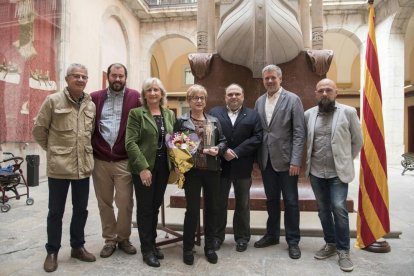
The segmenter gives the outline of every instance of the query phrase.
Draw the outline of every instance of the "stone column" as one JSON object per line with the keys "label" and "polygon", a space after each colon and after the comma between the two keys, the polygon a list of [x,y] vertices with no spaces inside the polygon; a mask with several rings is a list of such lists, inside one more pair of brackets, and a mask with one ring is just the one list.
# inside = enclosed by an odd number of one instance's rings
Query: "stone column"
{"label": "stone column", "polygon": [[[221,26],[220,11],[220,5],[219,3],[215,5],[215,31],[214,29],[215,33],[215,37],[217,40],[218,33]],[[217,50],[216,47],[218,46],[215,46],[215,51]]]}
{"label": "stone column", "polygon": [[318,50],[323,49],[323,11],[322,0],[312,0],[311,14],[312,20],[312,48]]}
{"label": "stone column", "polygon": [[197,6],[198,4],[197,21],[197,52],[202,53],[206,53],[208,50],[208,24],[209,6],[209,2],[211,2],[211,0],[206,0],[202,1],[198,1]]}
{"label": "stone column", "polygon": [[253,69],[253,78],[261,78],[262,76],[261,72],[266,62],[272,62],[270,61],[266,61],[266,4],[265,0],[257,0],[255,7],[255,22],[254,29],[255,27],[254,46]]}
{"label": "stone column", "polygon": [[389,19],[385,20],[376,26],[376,35],[377,53],[379,61],[382,96],[385,144],[387,153],[387,164],[396,166],[400,164],[401,158],[401,154],[405,152],[404,143],[404,54],[405,50],[404,39],[405,34],[400,32],[399,25],[394,23],[391,16]]}
{"label": "stone column", "polygon": [[306,50],[312,48],[310,33],[310,9],[309,0],[299,0],[300,18],[300,22],[303,40],[304,49]]}
{"label": "stone column", "polygon": [[215,6],[215,1],[213,0],[208,0],[208,52],[210,53],[215,52],[216,45],[215,47],[216,35],[215,28],[216,22],[215,15],[216,11]]}

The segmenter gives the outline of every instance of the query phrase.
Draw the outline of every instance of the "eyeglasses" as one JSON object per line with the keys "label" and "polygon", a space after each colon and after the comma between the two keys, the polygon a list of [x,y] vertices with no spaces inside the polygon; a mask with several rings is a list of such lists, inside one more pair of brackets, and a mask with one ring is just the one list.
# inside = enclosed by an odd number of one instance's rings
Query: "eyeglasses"
{"label": "eyeglasses", "polygon": [[88,80],[88,76],[77,74],[72,74],[68,75],[71,76],[78,80]]}
{"label": "eyeglasses", "polygon": [[206,97],[202,96],[195,96],[190,99],[194,102],[198,102],[199,101],[204,102],[206,99]]}

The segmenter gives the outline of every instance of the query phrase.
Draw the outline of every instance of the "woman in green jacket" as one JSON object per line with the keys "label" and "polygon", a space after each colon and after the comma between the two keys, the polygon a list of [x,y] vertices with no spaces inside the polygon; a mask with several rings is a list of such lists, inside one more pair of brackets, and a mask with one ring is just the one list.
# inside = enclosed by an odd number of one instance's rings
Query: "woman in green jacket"
{"label": "woman in green jacket", "polygon": [[129,114],[126,131],[126,148],[129,160],[128,165],[132,173],[132,177],[135,190],[137,211],[137,222],[142,254],[144,262],[148,265],[154,267],[160,267],[159,259],[164,259],[163,255],[155,245],[157,234],[156,230],[158,222],[159,209],[162,203],[171,167],[167,152],[165,137],[167,133],[172,133],[175,120],[175,116],[173,112],[163,106],[166,100],[166,92],[160,80],[156,78],[150,78],[144,81],[142,89],[143,106],[138,108],[132,109]]}

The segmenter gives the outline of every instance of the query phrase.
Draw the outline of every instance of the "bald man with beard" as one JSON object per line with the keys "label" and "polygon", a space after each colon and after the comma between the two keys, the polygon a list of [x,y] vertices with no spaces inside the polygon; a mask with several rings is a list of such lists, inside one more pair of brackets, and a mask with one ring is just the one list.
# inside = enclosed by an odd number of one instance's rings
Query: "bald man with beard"
{"label": "bald man with beard", "polygon": [[305,112],[305,120],[307,128],[307,147],[306,174],[310,179],[311,185],[315,195],[318,207],[318,213],[322,226],[326,244],[314,255],[315,259],[321,260],[338,254],[339,258],[338,263],[342,271],[348,272],[353,270],[353,264],[349,256],[350,242],[348,211],[346,205],[346,200],[348,193],[348,183],[352,181],[355,175],[353,161],[358,155],[363,144],[360,122],[355,108],[335,102],[337,91],[336,83],[329,79],[323,79],[317,83],[315,93],[318,105]]}

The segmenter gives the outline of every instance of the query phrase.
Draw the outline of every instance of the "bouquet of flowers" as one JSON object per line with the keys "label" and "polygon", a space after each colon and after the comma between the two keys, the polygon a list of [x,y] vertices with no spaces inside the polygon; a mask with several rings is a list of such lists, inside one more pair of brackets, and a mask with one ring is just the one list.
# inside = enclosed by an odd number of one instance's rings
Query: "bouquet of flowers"
{"label": "bouquet of flowers", "polygon": [[194,133],[189,134],[184,132],[177,132],[175,133],[166,135],[166,143],[170,159],[174,164],[176,168],[180,171],[180,176],[177,182],[179,188],[183,188],[185,178],[184,173],[189,171],[193,166],[193,160],[192,155],[196,152],[200,142],[198,135]]}

